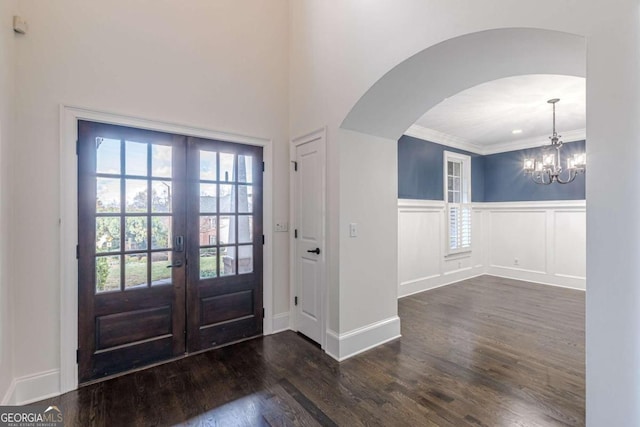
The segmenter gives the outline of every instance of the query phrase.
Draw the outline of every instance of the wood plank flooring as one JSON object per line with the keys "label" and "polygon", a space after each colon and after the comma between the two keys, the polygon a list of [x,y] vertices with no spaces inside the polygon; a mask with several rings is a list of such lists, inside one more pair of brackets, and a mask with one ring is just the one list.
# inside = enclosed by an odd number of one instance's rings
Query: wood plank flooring
{"label": "wood plank flooring", "polygon": [[43,402],[61,407],[68,426],[162,426],[178,424],[192,426],[370,426],[529,426],[584,425],[584,292],[487,276],[483,276],[401,299],[398,307],[402,323],[402,338],[339,363],[294,332],[289,331],[197,355],[92,385]]}

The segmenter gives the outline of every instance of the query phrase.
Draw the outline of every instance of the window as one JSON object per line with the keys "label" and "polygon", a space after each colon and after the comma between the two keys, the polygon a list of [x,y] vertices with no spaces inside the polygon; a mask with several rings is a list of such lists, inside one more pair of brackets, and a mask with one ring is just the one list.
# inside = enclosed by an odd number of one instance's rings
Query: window
{"label": "window", "polygon": [[444,153],[444,184],[447,218],[447,254],[453,254],[461,252],[467,252],[471,250],[471,161],[469,156],[446,151]]}

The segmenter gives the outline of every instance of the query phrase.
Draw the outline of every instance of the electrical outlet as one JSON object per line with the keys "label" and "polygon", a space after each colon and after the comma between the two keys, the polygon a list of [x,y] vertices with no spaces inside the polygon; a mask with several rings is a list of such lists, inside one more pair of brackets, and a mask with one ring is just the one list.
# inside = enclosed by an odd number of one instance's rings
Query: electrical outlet
{"label": "electrical outlet", "polygon": [[517,265],[515,266],[519,265],[519,260],[518,258],[514,258],[514,265]]}

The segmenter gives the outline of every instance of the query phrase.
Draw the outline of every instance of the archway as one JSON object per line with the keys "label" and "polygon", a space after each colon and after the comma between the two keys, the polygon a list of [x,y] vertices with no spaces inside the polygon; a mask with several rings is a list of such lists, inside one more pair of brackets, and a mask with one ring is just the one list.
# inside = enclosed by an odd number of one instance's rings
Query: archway
{"label": "archway", "polygon": [[525,74],[556,74],[586,77],[586,45],[584,37],[562,32],[529,28],[505,28],[472,33],[447,40],[423,50],[399,64],[377,81],[360,99],[342,122],[341,128],[390,139],[396,139],[425,112],[449,96],[476,85],[501,78]]}

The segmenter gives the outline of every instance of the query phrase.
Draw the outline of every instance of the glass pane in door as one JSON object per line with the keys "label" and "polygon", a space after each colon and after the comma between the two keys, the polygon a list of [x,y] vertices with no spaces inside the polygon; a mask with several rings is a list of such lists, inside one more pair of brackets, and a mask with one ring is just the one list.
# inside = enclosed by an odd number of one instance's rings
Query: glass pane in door
{"label": "glass pane in door", "polygon": [[126,141],[125,145],[126,173],[128,175],[147,176],[148,156],[147,150],[148,150],[146,143],[141,143],[129,141]]}
{"label": "glass pane in door", "polygon": [[152,155],[151,159],[152,169],[152,176],[162,178],[172,178],[172,147],[156,144],[152,144]]}
{"label": "glass pane in door", "polygon": [[121,170],[121,142],[120,140],[98,137],[96,140],[96,172],[100,174],[120,174]]}

